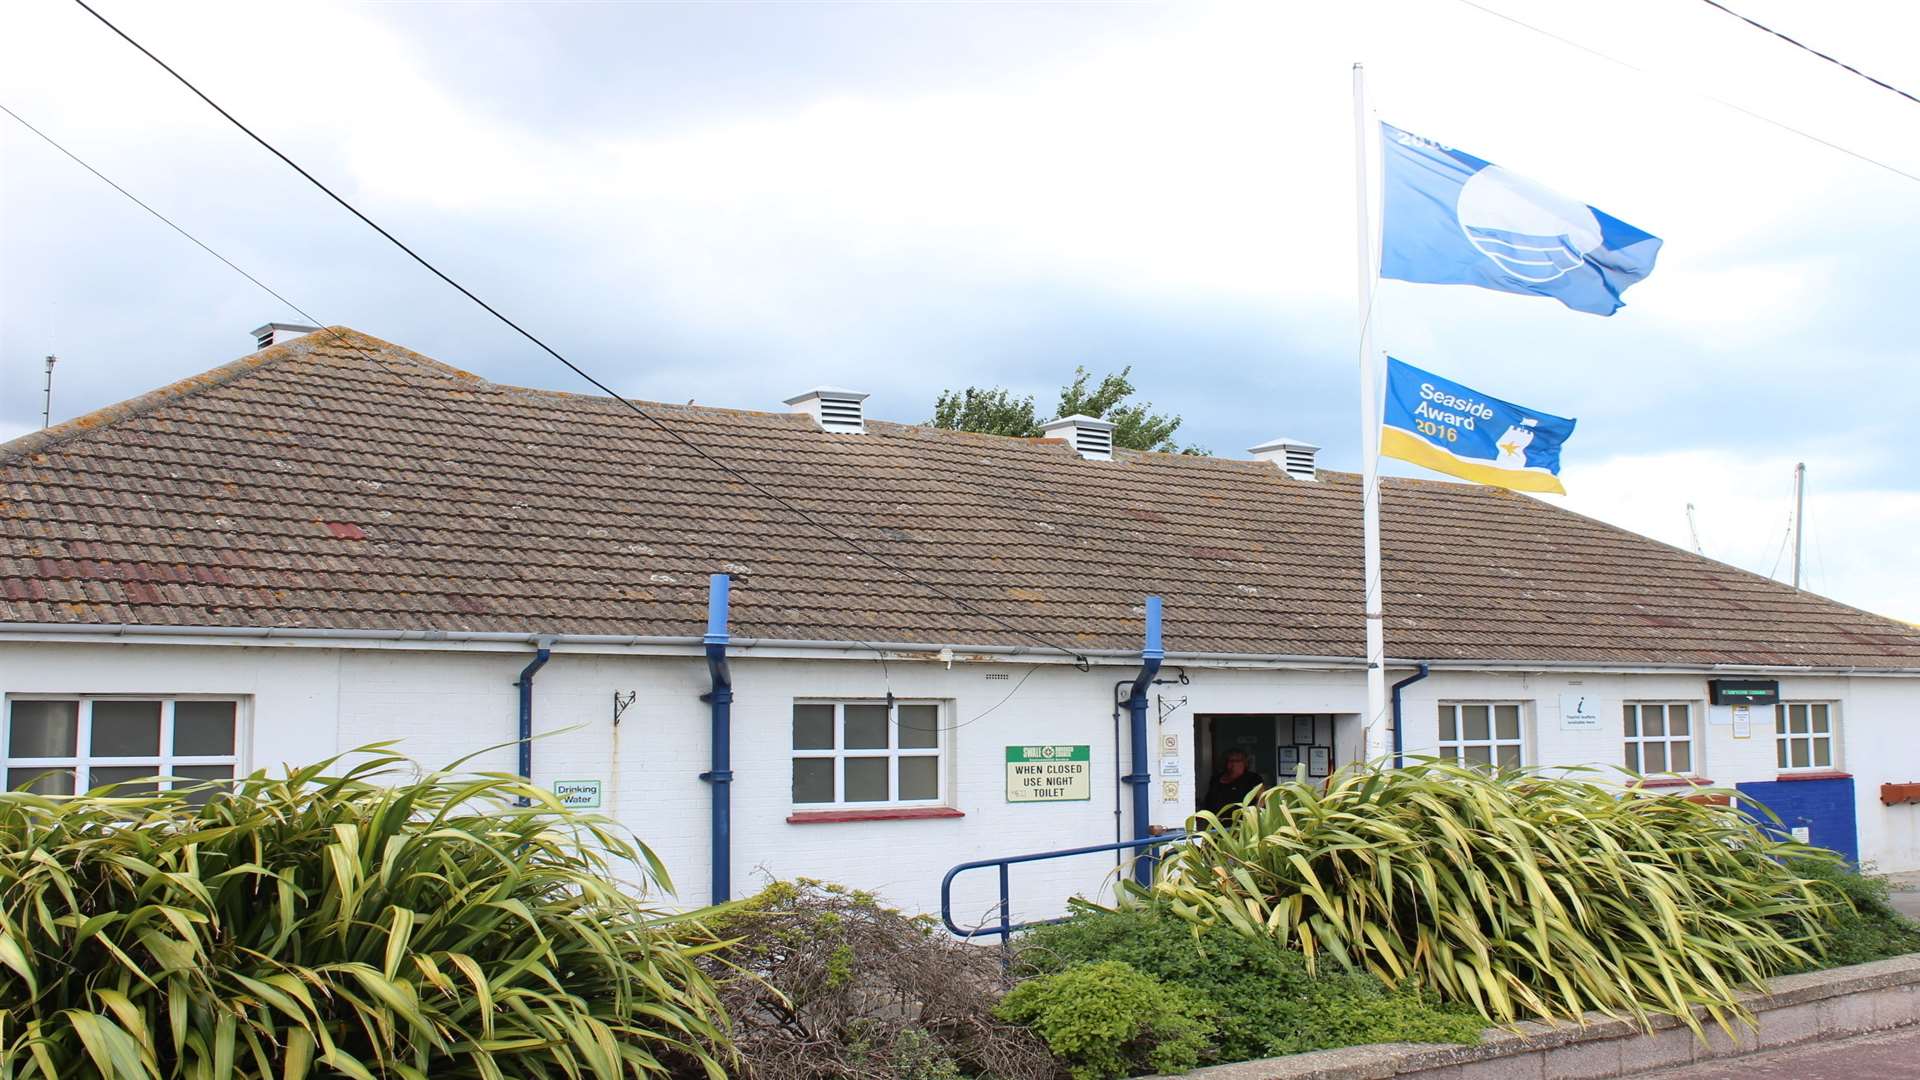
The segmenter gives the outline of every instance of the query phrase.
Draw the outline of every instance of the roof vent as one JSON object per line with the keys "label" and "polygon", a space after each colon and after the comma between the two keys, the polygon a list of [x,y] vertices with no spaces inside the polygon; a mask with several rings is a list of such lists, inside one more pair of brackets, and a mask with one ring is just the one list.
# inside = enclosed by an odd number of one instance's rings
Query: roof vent
{"label": "roof vent", "polygon": [[812,416],[821,429],[830,433],[865,434],[863,401],[870,395],[866,393],[842,388],[820,386],[784,401],[795,410]]}
{"label": "roof vent", "polygon": [[1257,461],[1271,461],[1279,466],[1287,475],[1296,479],[1311,481],[1316,479],[1316,457],[1319,446],[1288,438],[1278,438],[1248,449]]}
{"label": "roof vent", "polygon": [[1065,439],[1081,457],[1093,460],[1112,460],[1114,423],[1082,414],[1053,419],[1042,426],[1045,437]]}
{"label": "roof vent", "polygon": [[258,349],[264,349],[316,331],[319,327],[297,324],[270,322],[252,331]]}

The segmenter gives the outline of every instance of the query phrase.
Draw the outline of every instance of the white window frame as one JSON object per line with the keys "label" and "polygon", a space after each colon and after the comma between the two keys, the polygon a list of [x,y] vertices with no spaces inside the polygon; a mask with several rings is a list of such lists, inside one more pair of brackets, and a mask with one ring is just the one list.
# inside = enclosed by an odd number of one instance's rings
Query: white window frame
{"label": "white window frame", "polygon": [[[1487,747],[1491,766],[1500,767],[1500,748],[1509,746],[1519,748],[1519,766],[1529,765],[1528,714],[1529,702],[1521,700],[1444,700],[1437,703],[1436,718],[1436,744],[1439,757],[1444,761],[1465,766],[1479,764],[1466,761],[1467,747]],[[1484,705],[1488,710],[1488,738],[1483,740],[1465,738],[1464,708]],[[1499,739],[1496,707],[1515,706],[1517,738]],[[1453,709],[1455,739],[1444,739],[1441,734],[1439,711]]]}
{"label": "white window frame", "polygon": [[[1634,749],[1634,773],[1646,776],[1674,776],[1696,778],[1701,777],[1701,741],[1698,737],[1700,724],[1705,709],[1699,701],[1646,699],[1624,701],[1622,721],[1623,753],[1626,746]],[[1663,735],[1650,736],[1645,733],[1644,718],[1640,710],[1647,706],[1660,706],[1664,711],[1678,707],[1687,709],[1688,733],[1684,736],[1672,735],[1671,715],[1663,712]],[[1662,744],[1668,768],[1649,773],[1644,771],[1644,749],[1647,744]],[[1672,769],[1672,744],[1686,742],[1689,752],[1689,766],[1683,770]],[[1634,709],[1635,729],[1633,734],[1626,734],[1624,709]]]}
{"label": "white window frame", "polygon": [[[1779,773],[1814,773],[1842,771],[1839,731],[1841,720],[1839,703],[1831,700],[1812,700],[1790,701],[1782,700],[1775,706],[1776,762]],[[1790,731],[1790,709],[1795,707],[1808,709],[1808,731],[1802,734]],[[1792,765],[1792,747],[1795,742],[1806,743],[1808,765]],[[1814,708],[1826,710],[1827,729],[1824,733],[1814,731]],[[1823,764],[1815,764],[1817,745],[1820,741],[1826,744],[1828,761]]]}
{"label": "white window frame", "polygon": [[[75,794],[88,791],[89,769],[153,766],[152,776],[169,777],[174,767],[230,765],[234,778],[246,775],[244,764],[249,755],[249,698],[242,695],[204,694],[45,694],[6,694],[0,720],[0,787],[9,770],[31,770],[35,772],[73,771]],[[93,704],[103,701],[156,701],[160,703],[159,753],[152,755],[124,756],[95,756],[90,753]],[[78,702],[74,756],[14,758],[11,747],[13,703],[24,701]],[[224,755],[178,755],[172,754],[176,703],[186,701],[232,702],[234,706],[234,752]],[[203,784],[204,780],[184,777],[160,781],[159,790]]]}
{"label": "white window frame", "polygon": [[[792,746],[791,712],[789,722],[790,758],[795,759],[833,759],[833,801],[790,802],[795,811],[945,807],[951,805],[952,787],[950,768],[951,735],[949,702],[936,699],[884,698],[795,698],[791,704],[833,706],[834,747],[830,749],[803,749]],[[885,758],[888,763],[888,794],[897,795],[899,784],[899,763],[902,758],[930,758],[936,759],[937,796],[933,799],[848,801],[845,797],[845,760]],[[846,706],[887,706],[887,748],[848,748],[845,744]],[[899,744],[899,709],[903,706],[933,706],[936,710],[936,746],[932,748],[902,748]]]}

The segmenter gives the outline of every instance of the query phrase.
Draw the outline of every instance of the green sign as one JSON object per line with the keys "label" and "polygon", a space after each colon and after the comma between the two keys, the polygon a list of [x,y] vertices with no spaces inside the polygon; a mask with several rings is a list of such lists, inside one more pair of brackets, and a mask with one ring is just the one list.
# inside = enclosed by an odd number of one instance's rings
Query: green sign
{"label": "green sign", "polygon": [[1008,802],[1031,802],[1088,801],[1091,797],[1090,745],[1044,744],[1006,747],[1006,798]]}

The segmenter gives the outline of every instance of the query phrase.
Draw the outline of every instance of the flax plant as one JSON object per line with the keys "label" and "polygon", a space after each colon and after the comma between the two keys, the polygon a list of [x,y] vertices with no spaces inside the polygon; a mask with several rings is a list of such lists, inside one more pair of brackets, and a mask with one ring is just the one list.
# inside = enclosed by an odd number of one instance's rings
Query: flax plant
{"label": "flax plant", "polygon": [[1806,965],[1820,951],[1842,896],[1788,868],[1788,857],[1828,857],[1804,845],[1781,840],[1721,798],[1734,792],[1696,788],[1683,797],[1513,769],[1492,771],[1422,760],[1403,769],[1353,768],[1319,784],[1283,782],[1223,818],[1198,814],[1192,840],[1160,863],[1150,887],[1131,887],[1135,899],[1155,899],[1189,920],[1280,940],[1317,962],[1371,973],[1392,987],[1412,986],[1472,1005],[1491,1021],[1578,1019],[1587,1009],[1648,1024],[1655,1013],[1677,1017],[1700,1036],[1705,1018],[1732,1032],[1731,1020],[1751,1020],[1735,993],[1781,971]]}
{"label": "flax plant", "polygon": [[[604,819],[571,814],[540,789],[513,776],[443,772],[418,777],[410,764],[378,745],[274,779],[263,772],[222,786],[133,797],[0,794],[0,1080],[89,1077],[220,1080],[230,1077],[485,1078],[727,1076],[726,1016],[696,959],[717,946],[696,920],[660,914],[637,895],[641,887],[671,887],[654,854]],[[623,887],[621,872],[643,879]]]}

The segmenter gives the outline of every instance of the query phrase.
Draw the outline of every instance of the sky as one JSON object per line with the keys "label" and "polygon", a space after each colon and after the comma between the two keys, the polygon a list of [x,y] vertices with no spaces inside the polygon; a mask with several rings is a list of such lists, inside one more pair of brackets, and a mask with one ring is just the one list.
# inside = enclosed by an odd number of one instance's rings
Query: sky
{"label": "sky", "polygon": [[[765,410],[819,383],[870,391],[869,416],[918,423],[945,387],[1005,385],[1049,408],[1075,367],[1131,371],[1145,399],[1185,420],[1178,437],[1231,457],[1278,435],[1319,443],[1325,467],[1358,468],[1353,62],[1366,63],[1370,117],[1475,153],[1664,238],[1658,266],[1611,319],[1575,313],[1548,299],[1387,281],[1376,292],[1376,345],[1482,391],[1581,421],[1564,454],[1565,507],[1678,545],[1785,579],[1794,464],[1808,466],[1803,583],[1853,605],[1920,622],[1920,369],[1911,259],[1919,229],[1920,177],[1920,107],[1715,10],[1686,0],[1361,0],[1351,3],[562,3],[224,4],[97,0],[103,13],[403,239],[624,394]],[[504,383],[589,389],[369,232],[68,0],[0,4],[0,102],[323,322],[350,325]],[[57,353],[56,423],[250,352],[253,326],[301,318],[0,115],[0,439],[39,427],[44,355]],[[1920,94],[1920,7],[1863,0],[1742,0],[1731,6],[1900,87]]]}

